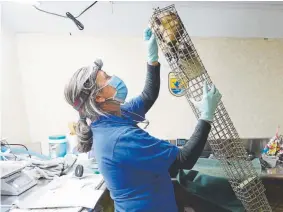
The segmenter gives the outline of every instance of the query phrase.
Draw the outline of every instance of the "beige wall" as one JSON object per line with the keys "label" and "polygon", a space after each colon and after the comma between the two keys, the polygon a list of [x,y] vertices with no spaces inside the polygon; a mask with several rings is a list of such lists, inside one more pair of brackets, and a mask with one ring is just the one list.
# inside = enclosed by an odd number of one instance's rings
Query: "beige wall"
{"label": "beige wall", "polygon": [[278,124],[282,126],[283,122],[283,65],[282,61],[283,53],[283,39],[279,40],[247,39],[195,39],[195,43],[211,77],[219,88],[223,95],[223,100],[234,123],[238,131],[242,137],[268,137],[275,134],[275,131]]}
{"label": "beige wall", "polygon": [[0,127],[1,137],[6,137],[8,140],[8,142],[15,143],[23,143],[30,142],[30,133],[28,129],[27,115],[24,102],[23,88],[21,75],[18,67],[17,48],[16,35],[9,30],[3,27],[1,33],[1,43],[2,41],[1,50],[2,58],[1,69],[1,75],[2,79],[0,85],[1,89],[1,123]]}
{"label": "beige wall", "polygon": [[[121,76],[126,82],[129,88],[129,98],[140,93],[143,87],[146,73],[146,47],[141,38],[101,38],[89,36],[63,36],[28,34],[18,34],[16,39],[18,64],[17,68],[22,84],[18,89],[22,90],[23,103],[16,106],[20,108],[25,108],[27,116],[21,123],[23,127],[28,127],[31,142],[43,142],[43,152],[47,151],[46,143],[48,134],[63,133],[68,132],[67,125],[68,121],[76,121],[79,115],[64,101],[63,90],[67,79],[81,66],[90,64],[97,57],[101,57],[105,64],[105,71]],[[205,38],[193,38],[196,47],[212,79],[223,94],[223,101],[241,137],[269,137],[273,135],[278,124],[283,125],[283,67],[282,63],[283,53],[283,40],[245,39]],[[158,137],[168,139],[178,137],[187,137],[191,134],[196,122],[195,118],[185,98],[172,97],[168,90],[167,79],[169,67],[162,55],[160,60],[162,64],[162,82],[160,96],[154,107],[150,111],[147,117],[150,121],[148,131]],[[12,126],[13,119],[6,119],[6,126]],[[6,132],[12,133],[12,129]]]}

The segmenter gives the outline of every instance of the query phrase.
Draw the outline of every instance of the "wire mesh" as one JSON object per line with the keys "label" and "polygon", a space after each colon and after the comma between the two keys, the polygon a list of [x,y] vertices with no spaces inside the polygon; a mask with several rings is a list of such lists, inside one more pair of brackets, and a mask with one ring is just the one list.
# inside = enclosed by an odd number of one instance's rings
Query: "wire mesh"
{"label": "wire mesh", "polygon": [[[226,110],[222,101],[221,101],[216,109],[215,116],[212,126],[211,132],[209,136],[209,143],[215,156],[219,161],[238,199],[240,199],[247,212],[268,212],[272,211],[265,194],[265,189],[256,171],[248,157],[247,153],[243,144],[240,140],[237,132]],[[200,118],[200,113],[191,102],[189,99],[192,98],[197,101],[201,100],[203,84],[206,81],[210,87],[212,82],[188,34],[173,4],[162,9],[156,8],[150,20],[150,26],[156,37],[158,44],[165,56],[168,62],[170,67],[185,90],[185,95],[191,107],[197,118]]]}

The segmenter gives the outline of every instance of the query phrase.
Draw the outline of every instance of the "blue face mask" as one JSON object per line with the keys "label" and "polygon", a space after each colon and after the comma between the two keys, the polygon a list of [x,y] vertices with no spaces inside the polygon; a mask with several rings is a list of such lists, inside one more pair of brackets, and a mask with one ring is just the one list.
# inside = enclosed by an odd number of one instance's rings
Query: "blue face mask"
{"label": "blue face mask", "polygon": [[124,103],[128,93],[128,90],[125,84],[121,79],[114,75],[113,75],[108,83],[108,85],[116,89],[116,92],[114,96],[108,99],[112,99],[121,103]]}

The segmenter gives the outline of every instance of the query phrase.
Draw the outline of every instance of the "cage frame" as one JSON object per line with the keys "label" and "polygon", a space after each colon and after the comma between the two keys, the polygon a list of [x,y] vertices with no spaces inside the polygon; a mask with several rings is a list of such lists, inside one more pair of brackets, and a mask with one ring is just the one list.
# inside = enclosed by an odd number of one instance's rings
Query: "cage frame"
{"label": "cage frame", "polygon": [[[214,119],[211,125],[211,131],[209,135],[209,144],[211,147],[214,155],[220,162],[222,168],[236,196],[242,203],[247,212],[268,212],[272,211],[265,194],[265,189],[261,181],[259,176],[248,157],[247,152],[231,119],[222,101],[220,101],[216,110]],[[203,84],[206,81],[210,88],[213,84],[191,39],[184,25],[179,16],[174,4],[160,9],[159,7],[154,9],[153,15],[150,17],[149,25],[155,36],[159,47],[162,51],[172,71],[180,82],[185,84],[185,96],[197,119],[200,117],[200,112],[191,101],[192,98],[197,101],[201,100]],[[185,46],[188,49],[180,51],[181,45]],[[187,65],[184,69],[184,61]],[[172,35],[175,40],[171,41]],[[181,63],[178,61],[186,59]],[[171,42],[168,43],[168,37]],[[169,26],[167,29],[164,25]],[[194,74],[190,75],[189,71]],[[162,13],[165,16],[161,17]],[[165,19],[168,21],[164,23]]]}

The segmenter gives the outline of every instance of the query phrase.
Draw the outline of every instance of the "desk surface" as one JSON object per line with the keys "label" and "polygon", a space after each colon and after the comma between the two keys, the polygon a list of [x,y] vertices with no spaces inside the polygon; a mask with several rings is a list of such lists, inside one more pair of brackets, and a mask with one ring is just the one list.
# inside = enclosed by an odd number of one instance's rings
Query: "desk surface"
{"label": "desk surface", "polygon": [[16,201],[21,201],[23,200],[33,193],[38,189],[46,185],[51,181],[48,180],[39,180],[37,184],[38,185],[36,185],[23,193],[21,195],[17,196],[2,196],[1,194],[1,205],[11,205]]}
{"label": "desk surface", "polygon": [[281,166],[273,168],[271,168],[265,169],[267,170],[262,170],[262,173],[261,178],[268,178],[272,179],[270,178],[279,179],[283,179],[283,167]]}
{"label": "desk surface", "polygon": [[[37,185],[31,188],[25,192],[18,196],[1,196],[1,205],[12,205],[15,201],[19,201],[23,200],[33,193],[38,189],[46,185],[51,181],[49,180],[48,180],[42,179],[44,180],[39,180]],[[281,165],[280,167],[272,168],[266,169],[268,170],[263,170],[262,173],[261,177],[264,178],[270,178],[279,179],[283,179],[283,168]],[[99,190],[105,190],[107,189],[105,183],[104,183],[100,186]]]}
{"label": "desk surface", "polygon": [[[41,179],[43,180],[38,180],[38,181],[37,185],[36,185],[23,193],[21,195],[17,196],[2,196],[1,194],[1,205],[5,206],[6,207],[0,207],[0,211],[2,212],[6,211],[1,209],[5,208],[9,209],[6,206],[10,206],[14,203],[16,202],[25,200],[27,198],[39,189],[43,187],[49,183],[51,182],[51,180]],[[99,188],[99,190],[101,190],[105,191],[106,189],[105,183],[103,183]]]}
{"label": "desk surface", "polygon": [[[51,180],[46,180],[42,179],[44,180],[39,180],[37,185],[28,190],[22,194],[18,196],[1,196],[1,205],[11,205],[17,201],[21,201],[23,200],[32,194],[37,190],[48,184],[50,181]],[[282,165],[275,168],[270,168],[262,171],[262,173],[261,178],[270,179],[279,179],[279,180],[283,179],[283,167]],[[104,183],[100,186],[99,190],[103,190],[105,191],[107,189],[105,183]]]}

